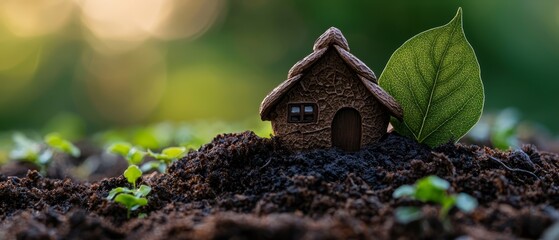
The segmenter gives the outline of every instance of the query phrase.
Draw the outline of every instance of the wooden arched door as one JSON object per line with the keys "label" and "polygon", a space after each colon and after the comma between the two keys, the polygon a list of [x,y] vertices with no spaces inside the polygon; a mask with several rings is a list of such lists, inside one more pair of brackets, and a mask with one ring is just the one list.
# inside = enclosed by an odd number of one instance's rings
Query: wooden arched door
{"label": "wooden arched door", "polygon": [[361,145],[362,129],[361,117],[358,111],[352,108],[342,108],[336,113],[334,118],[332,122],[331,131],[331,139],[333,147],[337,147],[345,151],[358,151]]}

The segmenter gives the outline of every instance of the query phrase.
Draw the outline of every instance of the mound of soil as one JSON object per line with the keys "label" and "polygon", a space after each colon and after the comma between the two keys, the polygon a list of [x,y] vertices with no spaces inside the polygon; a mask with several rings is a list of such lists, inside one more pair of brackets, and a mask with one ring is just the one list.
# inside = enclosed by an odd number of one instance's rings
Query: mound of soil
{"label": "mound of soil", "polygon": [[[540,238],[559,217],[559,174],[557,154],[538,151],[533,145],[525,145],[523,149],[504,152],[473,145],[449,144],[432,149],[395,134],[389,134],[378,143],[355,153],[347,153],[334,149],[292,153],[283,148],[279,139],[260,139],[250,131],[240,134],[224,134],[170,166],[167,174],[151,174],[143,176],[141,183],[153,187],[148,199],[149,204],[134,212],[131,219],[126,219],[126,208],[105,199],[112,187],[129,186],[122,176],[89,183],[44,178],[35,171],[29,171],[24,178],[0,175],[0,235],[8,239],[252,239],[453,239],[464,236],[480,239]],[[396,188],[404,184],[412,184],[418,179],[428,175],[436,175],[450,181],[452,193],[465,192],[478,199],[480,205],[472,214],[465,214],[454,209],[449,214],[449,225],[437,219],[439,207],[407,199],[393,199],[391,195]],[[394,209],[400,206],[420,206],[424,215],[422,219],[404,225],[395,221]],[[148,214],[145,218],[138,218],[138,213]]]}

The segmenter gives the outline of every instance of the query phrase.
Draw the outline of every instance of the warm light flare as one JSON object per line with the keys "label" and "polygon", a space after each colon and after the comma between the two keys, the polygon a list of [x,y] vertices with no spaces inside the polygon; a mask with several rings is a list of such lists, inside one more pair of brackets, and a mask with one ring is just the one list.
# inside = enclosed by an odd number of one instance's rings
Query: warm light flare
{"label": "warm light flare", "polygon": [[219,17],[225,6],[225,0],[174,0],[172,8],[168,9],[169,11],[165,18],[157,28],[152,28],[151,33],[156,37],[162,39],[192,38],[200,35],[210,28]]}
{"label": "warm light flare", "polygon": [[71,17],[74,7],[74,2],[67,0],[43,0],[39,1],[33,0],[2,0],[0,3],[0,16],[2,21],[9,30],[20,37],[31,37],[38,36],[54,32],[58,30],[66,24]]}
{"label": "warm light flare", "polygon": [[82,21],[92,34],[93,39],[87,40],[97,50],[108,52],[121,52],[135,48],[149,38],[167,39],[188,38],[200,35],[212,25],[217,18],[223,7],[223,0],[147,0],[143,1],[129,0],[77,0],[82,10]]}
{"label": "warm light flare", "polygon": [[79,3],[82,9],[82,19],[84,23],[95,36],[102,39],[112,40],[137,41],[148,37],[149,31],[158,26],[160,21],[164,19],[168,8],[171,7],[171,0],[147,0],[143,1],[129,0],[121,0],[117,1],[109,0],[80,0]]}

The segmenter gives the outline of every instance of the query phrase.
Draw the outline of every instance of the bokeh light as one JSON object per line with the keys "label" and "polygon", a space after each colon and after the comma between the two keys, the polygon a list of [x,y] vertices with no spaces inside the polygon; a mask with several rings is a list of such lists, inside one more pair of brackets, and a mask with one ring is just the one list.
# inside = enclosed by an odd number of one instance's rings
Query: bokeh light
{"label": "bokeh light", "polygon": [[113,1],[109,0],[77,0],[82,11],[81,20],[93,36],[87,39],[97,50],[119,52],[135,48],[147,39],[154,38],[167,40],[181,38],[191,38],[199,35],[209,28],[216,19],[223,7],[223,1],[219,0],[148,0],[144,1],[128,0]]}
{"label": "bokeh light", "polygon": [[200,36],[210,28],[220,16],[223,16],[223,12],[227,2],[223,0],[173,0],[170,7],[166,8],[166,12],[165,16],[156,27],[148,29],[154,37],[167,40],[180,39],[192,39],[198,36]]}
{"label": "bokeh light", "polygon": [[82,11],[81,19],[84,24],[96,39],[89,41],[96,46],[103,44],[110,47],[113,43],[115,46],[111,50],[127,49],[138,45],[150,36],[150,32],[160,24],[166,16],[168,8],[172,7],[172,0],[148,0],[144,1],[126,0],[113,1],[111,0],[77,0]]}
{"label": "bokeh light", "polygon": [[43,1],[29,0],[2,0],[0,3],[0,18],[5,26],[13,33],[22,37],[29,37],[38,36],[51,33],[59,30],[67,24],[71,18],[75,6],[73,1],[69,0],[47,0]]}

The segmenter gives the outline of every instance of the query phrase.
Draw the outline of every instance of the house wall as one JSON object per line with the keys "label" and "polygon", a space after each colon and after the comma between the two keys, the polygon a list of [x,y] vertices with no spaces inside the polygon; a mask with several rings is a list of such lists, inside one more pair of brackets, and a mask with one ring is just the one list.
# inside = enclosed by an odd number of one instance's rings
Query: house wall
{"label": "house wall", "polygon": [[[390,115],[384,106],[376,100],[354,73],[339,56],[335,50],[331,49],[312,66],[304,72],[302,78],[283,98],[276,106],[271,114],[273,130],[276,136],[280,136],[283,143],[296,150],[316,148],[331,148],[331,124],[337,111],[342,108],[347,107],[355,108],[362,116],[362,134],[361,147],[375,142],[385,134]],[[287,123],[288,103],[307,103],[305,102],[316,103],[318,107],[318,120],[314,123]]]}

